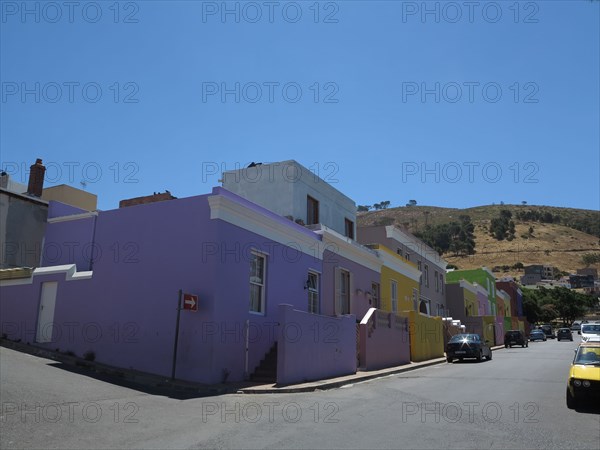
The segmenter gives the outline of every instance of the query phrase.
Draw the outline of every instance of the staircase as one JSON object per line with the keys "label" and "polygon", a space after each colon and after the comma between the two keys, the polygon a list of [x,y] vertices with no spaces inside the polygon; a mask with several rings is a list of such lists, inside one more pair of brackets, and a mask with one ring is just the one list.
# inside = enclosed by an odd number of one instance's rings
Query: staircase
{"label": "staircase", "polygon": [[276,383],[277,369],[277,342],[275,342],[273,346],[261,361],[257,368],[250,376],[250,380],[254,382]]}

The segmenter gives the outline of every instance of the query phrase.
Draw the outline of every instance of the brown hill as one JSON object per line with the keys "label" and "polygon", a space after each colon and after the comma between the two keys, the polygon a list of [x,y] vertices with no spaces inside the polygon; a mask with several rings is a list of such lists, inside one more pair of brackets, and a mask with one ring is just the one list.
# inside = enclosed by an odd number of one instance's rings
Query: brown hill
{"label": "brown hill", "polygon": [[[458,220],[460,215],[469,215],[475,227],[476,254],[466,257],[458,257],[451,254],[443,254],[446,260],[462,269],[466,269],[484,266],[491,268],[514,265],[519,262],[525,265],[536,264],[545,264],[554,266],[564,272],[570,273],[585,266],[581,258],[586,253],[600,253],[600,212],[591,210],[525,205],[491,205],[463,209],[423,206],[402,207],[359,213],[358,225],[393,224],[404,227],[413,233],[423,230],[426,225],[435,225]],[[498,241],[489,235],[489,226],[492,218],[498,217],[502,208],[512,212],[516,230],[515,239]],[[528,211],[544,214],[550,214],[557,223],[541,223],[536,221],[516,219],[518,213]],[[497,276],[511,276],[520,277],[523,273],[514,269],[496,272]],[[533,227],[533,235],[528,233],[530,227]],[[600,264],[592,265],[600,271]]]}

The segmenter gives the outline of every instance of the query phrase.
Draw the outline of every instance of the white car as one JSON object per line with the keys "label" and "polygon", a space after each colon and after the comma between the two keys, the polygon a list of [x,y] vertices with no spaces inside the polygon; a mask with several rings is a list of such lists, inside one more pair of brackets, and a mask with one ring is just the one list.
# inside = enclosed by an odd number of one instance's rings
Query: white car
{"label": "white car", "polygon": [[578,332],[581,336],[582,343],[586,341],[592,337],[600,337],[600,323],[585,323],[581,325],[581,330]]}

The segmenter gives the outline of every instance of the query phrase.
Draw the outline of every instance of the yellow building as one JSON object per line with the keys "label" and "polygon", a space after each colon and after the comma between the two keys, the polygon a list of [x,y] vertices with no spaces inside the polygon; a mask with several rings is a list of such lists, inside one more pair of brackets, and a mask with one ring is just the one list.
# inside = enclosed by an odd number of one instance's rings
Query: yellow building
{"label": "yellow building", "polygon": [[479,309],[477,295],[477,287],[473,284],[465,280],[460,280],[459,284],[463,289],[465,312],[465,316],[475,316],[479,315]]}
{"label": "yellow building", "polygon": [[381,309],[396,313],[401,316],[408,318],[409,324],[410,349],[411,361],[421,361],[444,356],[443,325],[442,317],[431,317],[429,309],[418,311],[425,308],[420,300],[419,283],[421,274],[416,265],[381,244],[373,244],[367,246],[376,250],[382,263],[381,270]]}
{"label": "yellow building", "polygon": [[86,191],[63,184],[43,189],[41,199],[48,201],[53,200],[89,211],[93,211],[97,209],[97,196]]}
{"label": "yellow building", "polygon": [[382,263],[380,282],[380,296],[381,300],[380,309],[387,311],[396,313],[401,311],[414,310],[418,309],[419,289],[419,280],[421,273],[417,268],[416,264],[409,261],[382,245],[378,244],[370,244],[368,247],[376,250]]}

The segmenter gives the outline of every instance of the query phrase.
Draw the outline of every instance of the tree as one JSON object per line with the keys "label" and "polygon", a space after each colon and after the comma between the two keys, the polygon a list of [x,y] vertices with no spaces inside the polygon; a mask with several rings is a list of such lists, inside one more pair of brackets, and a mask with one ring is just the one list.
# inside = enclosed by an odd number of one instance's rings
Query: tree
{"label": "tree", "polygon": [[409,202],[405,205],[408,206],[415,206],[417,205],[417,201],[415,200],[409,200]]}
{"label": "tree", "polygon": [[387,209],[389,207],[390,203],[390,201],[383,201],[379,204],[382,210],[383,209]]}
{"label": "tree", "polygon": [[533,324],[539,322],[540,320],[541,309],[539,304],[538,295],[538,291],[531,289],[522,289],[522,302],[523,312],[528,321]]}
{"label": "tree", "polygon": [[521,202],[523,206],[527,205],[527,201],[523,201]]}
{"label": "tree", "polygon": [[590,265],[600,263],[600,253],[585,253],[581,258],[586,267],[589,267]]}
{"label": "tree", "polygon": [[515,233],[515,225],[513,220],[512,222],[512,213],[506,209],[501,209],[499,217],[492,218],[490,226],[490,235],[498,240],[502,240],[506,238],[510,240],[514,239]]}
{"label": "tree", "polygon": [[455,221],[448,223],[436,225],[426,225],[423,231],[416,233],[416,236],[423,240],[426,244],[433,248],[440,254],[448,252],[452,252],[456,256],[470,255],[475,253],[474,226],[469,215],[461,215],[458,222]]}
{"label": "tree", "polygon": [[584,316],[593,305],[594,301],[593,297],[585,295],[564,287],[556,287],[556,288],[549,290],[550,302],[558,313],[557,317],[561,317],[564,324],[569,324],[579,317]]}
{"label": "tree", "polygon": [[565,324],[570,324],[574,320],[585,315],[594,303],[594,298],[590,296],[578,293],[565,287],[558,287],[551,289],[546,289],[542,287],[536,290],[530,289],[523,289],[523,307],[524,313],[530,323],[542,322],[545,323],[556,319],[561,318]]}
{"label": "tree", "polygon": [[358,205],[357,211],[362,212],[364,212],[368,211],[373,207],[370,205]]}

